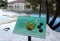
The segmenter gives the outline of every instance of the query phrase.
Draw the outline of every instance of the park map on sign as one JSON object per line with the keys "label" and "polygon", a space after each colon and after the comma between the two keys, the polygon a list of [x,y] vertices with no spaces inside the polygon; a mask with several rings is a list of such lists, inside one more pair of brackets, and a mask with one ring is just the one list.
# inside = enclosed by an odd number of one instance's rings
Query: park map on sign
{"label": "park map on sign", "polygon": [[36,17],[24,16],[26,17],[22,16],[21,16],[19,17],[18,17],[15,27],[13,33],[16,34],[28,36],[41,38],[45,38],[46,36],[46,18],[41,17],[43,18]]}

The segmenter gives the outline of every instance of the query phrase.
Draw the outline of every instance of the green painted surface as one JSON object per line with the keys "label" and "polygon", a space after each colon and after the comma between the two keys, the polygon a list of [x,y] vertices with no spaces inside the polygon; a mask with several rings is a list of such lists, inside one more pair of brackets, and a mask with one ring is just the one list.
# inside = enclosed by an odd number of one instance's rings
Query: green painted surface
{"label": "green painted surface", "polygon": [[[21,16],[20,17],[19,16],[15,26],[13,33],[16,34],[28,36],[34,37],[43,38],[45,39],[46,35],[46,18],[33,17],[24,16],[26,17]],[[41,32],[38,31],[42,29],[38,29],[38,24],[39,26],[42,21],[43,25],[40,27],[44,30]]]}

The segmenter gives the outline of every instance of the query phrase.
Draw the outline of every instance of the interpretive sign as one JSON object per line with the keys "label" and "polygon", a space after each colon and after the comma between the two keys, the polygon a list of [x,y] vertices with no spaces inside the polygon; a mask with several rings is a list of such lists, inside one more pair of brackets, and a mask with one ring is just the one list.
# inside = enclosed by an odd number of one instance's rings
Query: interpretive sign
{"label": "interpretive sign", "polygon": [[19,17],[18,18],[13,32],[14,33],[16,34],[28,36],[41,38],[45,38],[46,34],[46,18],[40,17],[42,18],[36,17],[25,16],[21,16]]}

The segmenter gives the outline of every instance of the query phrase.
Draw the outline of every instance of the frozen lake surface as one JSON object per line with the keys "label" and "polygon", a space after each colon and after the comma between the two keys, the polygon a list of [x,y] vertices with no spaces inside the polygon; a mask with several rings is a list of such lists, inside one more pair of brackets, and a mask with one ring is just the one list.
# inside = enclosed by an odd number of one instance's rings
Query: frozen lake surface
{"label": "frozen lake surface", "polygon": [[[27,36],[23,36],[23,35],[16,35],[16,34],[13,34],[13,29],[14,29],[16,23],[16,21],[13,21],[14,22],[8,23],[8,24],[2,24],[2,25],[0,25],[0,41],[28,41],[28,39]],[[60,33],[59,32],[56,32],[50,29],[48,25],[46,26],[47,29],[46,29],[46,39],[41,39],[41,38],[34,38],[34,37],[32,37],[32,41],[60,41]],[[13,16],[13,15],[19,15],[16,13],[14,12],[3,11],[3,10],[0,10],[0,20],[5,20],[5,19],[8,20],[10,18],[5,16],[2,16],[4,14],[5,15]],[[8,31],[3,30],[4,28],[8,28],[9,26],[10,30]],[[39,16],[37,15],[37,17]],[[24,14],[23,14],[24,15]],[[32,15],[33,16],[33,15]],[[35,15],[36,16],[36,15]],[[1,16],[2,16],[2,17]]]}

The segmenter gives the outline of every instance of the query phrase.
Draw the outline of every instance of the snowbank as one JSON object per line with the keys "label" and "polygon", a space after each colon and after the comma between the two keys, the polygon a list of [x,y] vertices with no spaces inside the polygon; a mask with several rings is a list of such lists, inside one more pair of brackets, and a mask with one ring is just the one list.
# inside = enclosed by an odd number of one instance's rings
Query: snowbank
{"label": "snowbank", "polygon": [[0,25],[9,23],[13,22],[17,20],[17,18],[10,18],[7,20],[0,20]]}
{"label": "snowbank", "polygon": [[[21,14],[14,12],[6,11],[2,9],[0,9],[0,18],[1,18],[0,21],[0,25],[9,23],[13,22],[17,20],[18,16],[28,16],[28,15],[24,13],[19,13]],[[6,16],[8,18],[4,20],[5,19],[1,17],[2,16]],[[2,20],[1,21],[1,19],[2,19]]]}

